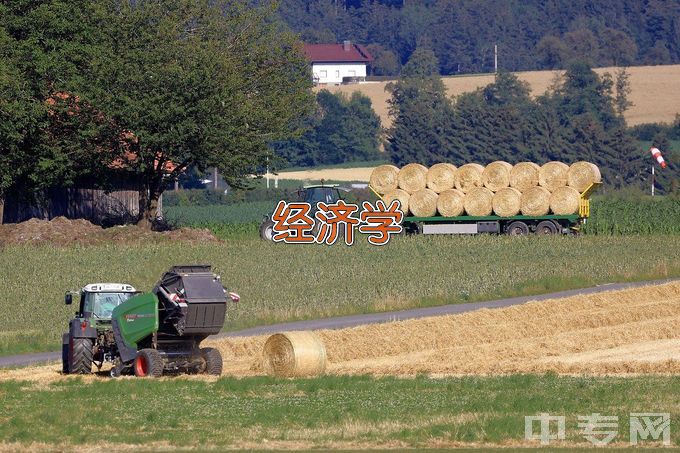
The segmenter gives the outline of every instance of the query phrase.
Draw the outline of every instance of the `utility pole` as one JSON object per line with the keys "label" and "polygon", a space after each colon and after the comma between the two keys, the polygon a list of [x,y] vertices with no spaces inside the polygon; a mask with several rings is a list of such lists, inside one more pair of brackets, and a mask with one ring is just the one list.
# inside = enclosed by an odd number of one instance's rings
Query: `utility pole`
{"label": "utility pole", "polygon": [[216,191],[218,188],[218,172],[217,167],[214,167],[213,172],[213,189]]}
{"label": "utility pole", "polygon": [[652,165],[651,170],[651,194],[653,198],[655,195],[655,170],[654,165]]}
{"label": "utility pole", "polygon": [[498,52],[497,45],[494,45],[494,73],[498,74]]}

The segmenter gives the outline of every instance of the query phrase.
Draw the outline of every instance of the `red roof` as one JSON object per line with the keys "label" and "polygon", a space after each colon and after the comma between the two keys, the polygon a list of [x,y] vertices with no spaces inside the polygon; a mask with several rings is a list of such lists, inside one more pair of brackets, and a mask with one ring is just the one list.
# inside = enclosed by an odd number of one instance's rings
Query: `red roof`
{"label": "red roof", "polygon": [[369,63],[373,61],[373,58],[363,46],[349,43],[346,48],[344,44],[305,44],[303,49],[308,60],[312,62],[358,62]]}

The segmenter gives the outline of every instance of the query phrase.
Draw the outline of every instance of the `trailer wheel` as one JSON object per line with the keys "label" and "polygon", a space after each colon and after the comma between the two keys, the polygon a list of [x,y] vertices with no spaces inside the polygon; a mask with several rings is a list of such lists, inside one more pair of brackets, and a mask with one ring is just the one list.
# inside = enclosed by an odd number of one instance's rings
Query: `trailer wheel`
{"label": "trailer wheel", "polygon": [[506,234],[513,236],[524,236],[529,234],[529,228],[527,224],[521,221],[514,221],[509,224],[506,230]]}
{"label": "trailer wheel", "polygon": [[72,350],[68,352],[72,353],[71,354],[69,366],[69,373],[78,374],[90,374],[92,369],[93,357],[93,341],[89,338],[76,338],[71,340]]}
{"label": "trailer wheel", "polygon": [[538,235],[553,235],[558,233],[558,228],[555,223],[549,220],[546,220],[539,222],[536,228],[535,233]]}
{"label": "trailer wheel", "polygon": [[155,349],[146,348],[139,351],[134,361],[133,366],[135,376],[140,377],[158,377],[162,376],[164,364],[161,354]]}
{"label": "trailer wheel", "polygon": [[200,348],[201,355],[205,362],[205,368],[203,372],[210,375],[221,375],[223,367],[223,362],[221,354],[218,349],[212,348]]}
{"label": "trailer wheel", "polygon": [[273,237],[274,233],[273,229],[274,223],[270,218],[266,218],[268,219],[264,220],[260,227],[259,233],[262,240],[273,241]]}

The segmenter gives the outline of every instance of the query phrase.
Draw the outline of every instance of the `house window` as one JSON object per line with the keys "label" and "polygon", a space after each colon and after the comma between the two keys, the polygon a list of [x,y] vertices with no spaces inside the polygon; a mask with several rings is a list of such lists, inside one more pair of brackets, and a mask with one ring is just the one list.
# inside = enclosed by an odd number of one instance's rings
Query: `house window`
{"label": "house window", "polygon": [[335,77],[336,79],[340,79],[340,72],[341,71],[337,70],[335,72]]}
{"label": "house window", "polygon": [[328,76],[327,71],[328,70],[321,70],[319,71],[320,75],[320,79],[327,79]]}

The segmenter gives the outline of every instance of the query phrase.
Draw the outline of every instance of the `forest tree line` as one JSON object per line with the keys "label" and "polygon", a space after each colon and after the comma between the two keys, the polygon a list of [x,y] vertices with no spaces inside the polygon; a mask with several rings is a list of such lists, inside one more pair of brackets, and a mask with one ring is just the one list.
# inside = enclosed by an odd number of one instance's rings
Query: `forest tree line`
{"label": "forest tree line", "polygon": [[498,46],[499,68],[510,71],[564,68],[576,58],[597,67],[680,63],[680,2],[673,0],[575,0],[571,1],[511,0],[282,0],[279,12],[281,19],[307,43],[335,43],[347,39],[366,45],[375,58],[372,70],[375,75],[397,75],[418,45],[426,45],[433,50],[438,60],[440,74],[492,72],[494,65],[494,45]]}

